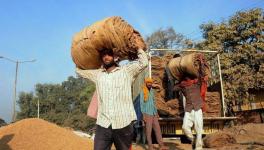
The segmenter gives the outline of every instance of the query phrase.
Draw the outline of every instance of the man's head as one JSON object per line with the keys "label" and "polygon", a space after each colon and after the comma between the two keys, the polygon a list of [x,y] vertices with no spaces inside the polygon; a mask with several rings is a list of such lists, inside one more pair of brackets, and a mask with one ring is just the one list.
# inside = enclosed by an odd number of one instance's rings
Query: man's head
{"label": "man's head", "polygon": [[104,68],[107,69],[115,65],[116,67],[117,65],[114,58],[114,54],[112,50],[110,49],[105,49],[101,51],[100,56],[101,59],[103,63]]}
{"label": "man's head", "polygon": [[148,88],[152,88],[153,80],[152,78],[145,78],[145,83]]}

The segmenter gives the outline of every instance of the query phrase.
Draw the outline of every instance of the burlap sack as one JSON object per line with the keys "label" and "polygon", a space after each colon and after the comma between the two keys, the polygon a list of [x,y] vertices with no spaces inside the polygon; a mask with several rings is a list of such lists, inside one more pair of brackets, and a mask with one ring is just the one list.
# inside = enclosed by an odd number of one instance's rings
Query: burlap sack
{"label": "burlap sack", "polygon": [[85,28],[74,36],[72,43],[71,52],[72,58],[77,67],[84,69],[95,69],[101,66],[101,62],[99,56],[100,51],[103,49],[112,49],[115,55],[121,59],[128,59],[132,60],[137,58],[136,51],[140,49],[146,50],[146,44],[141,36],[138,31],[137,31],[120,17],[111,17],[97,22],[90,26]]}
{"label": "burlap sack", "polygon": [[193,53],[180,57],[174,58],[169,61],[168,66],[173,76],[178,80],[182,80],[183,76],[187,74],[195,77],[199,77],[200,75],[199,71],[200,67],[200,63],[203,62],[204,66],[202,69],[205,71],[205,75],[209,77],[210,76],[210,72],[209,65],[207,64],[205,59],[203,55],[199,53]]}

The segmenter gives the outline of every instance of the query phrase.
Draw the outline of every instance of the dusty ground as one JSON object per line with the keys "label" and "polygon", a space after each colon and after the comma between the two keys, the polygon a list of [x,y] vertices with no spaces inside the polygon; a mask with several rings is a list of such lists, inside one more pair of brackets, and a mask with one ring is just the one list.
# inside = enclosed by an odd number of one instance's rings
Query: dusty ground
{"label": "dusty ground", "polygon": [[[9,125],[0,128],[0,150],[93,150],[93,140],[86,138],[82,138],[74,134],[71,130],[60,127],[52,123],[39,119],[31,118],[33,119],[25,119]],[[225,129],[221,132],[212,134],[206,137],[204,141],[205,145],[205,150],[249,150],[254,149],[259,150],[264,149],[264,124],[254,124],[250,124],[242,125],[229,128]],[[170,150],[190,150],[192,145],[188,144],[182,144],[179,139],[172,139],[164,138],[164,142],[166,146],[168,146]],[[133,144],[133,150],[146,150],[148,146]],[[159,145],[154,145],[157,147]],[[113,145],[113,150],[115,149]]]}
{"label": "dusty ground", "polygon": [[264,124],[258,124],[250,123],[248,124],[236,126],[229,128],[224,129],[223,131],[211,134],[204,138],[204,141],[205,147],[213,148],[218,149],[264,149]]}
{"label": "dusty ground", "polygon": [[[181,144],[180,140],[178,139],[166,139],[166,137],[164,140],[164,144],[169,147],[169,150],[189,150],[191,149],[191,145],[189,144]],[[139,145],[137,145],[133,144],[133,148],[131,149],[136,150],[147,150],[147,146]],[[156,144],[153,146],[157,148],[155,149],[158,149],[158,145]]]}

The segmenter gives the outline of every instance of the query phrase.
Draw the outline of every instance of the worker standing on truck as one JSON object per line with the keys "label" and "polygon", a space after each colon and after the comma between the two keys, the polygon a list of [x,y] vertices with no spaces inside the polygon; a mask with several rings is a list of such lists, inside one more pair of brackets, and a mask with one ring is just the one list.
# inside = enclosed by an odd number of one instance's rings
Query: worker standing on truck
{"label": "worker standing on truck", "polygon": [[155,107],[154,94],[154,90],[152,87],[153,81],[151,78],[147,78],[146,77],[145,82],[143,85],[143,92],[140,93],[140,107],[143,114],[143,119],[145,123],[146,129],[146,133],[148,145],[148,149],[151,150],[153,150],[152,139],[151,133],[153,128],[155,132],[156,138],[161,150],[165,150],[168,149],[165,145],[164,147],[161,131],[160,126],[158,120],[159,117],[156,106]]}
{"label": "worker standing on truck", "polygon": [[110,49],[105,49],[101,51],[100,56],[102,63],[103,63],[102,68],[93,70],[82,70],[77,67],[76,71],[79,75],[92,81],[96,84],[97,94],[99,95],[98,104],[98,111],[96,125],[97,123],[94,144],[94,150],[110,150],[113,142],[117,150],[127,150],[131,147],[133,136],[133,130],[132,121],[137,120],[132,100],[132,95],[131,88],[133,79],[147,66],[148,62],[147,54],[143,50],[139,49],[137,52],[139,59],[129,64],[120,67],[115,61],[115,57],[113,51]]}
{"label": "worker standing on truck", "polygon": [[[178,81],[174,78],[170,70],[169,69],[168,65],[166,65],[165,69],[165,73],[164,78],[166,82],[165,81],[166,85],[166,99],[169,100],[174,99],[176,96],[176,94],[174,90],[173,89],[173,88]],[[174,58],[181,57],[181,55],[177,53],[178,54],[174,54],[173,57]]]}
{"label": "worker standing on truck", "polygon": [[[204,86],[202,86],[205,81],[204,79],[193,78],[193,79],[187,76],[178,84],[174,86],[176,91],[180,91],[182,92],[186,99],[185,106],[185,110],[182,128],[184,132],[184,133],[187,137],[192,143],[193,147],[195,147],[195,150],[201,150],[203,145],[202,141],[203,121],[203,114],[202,110],[205,110],[205,106],[204,101],[201,95],[201,91],[203,91],[204,90],[200,87],[204,88]],[[196,138],[195,140],[191,129],[193,125],[196,132]]]}

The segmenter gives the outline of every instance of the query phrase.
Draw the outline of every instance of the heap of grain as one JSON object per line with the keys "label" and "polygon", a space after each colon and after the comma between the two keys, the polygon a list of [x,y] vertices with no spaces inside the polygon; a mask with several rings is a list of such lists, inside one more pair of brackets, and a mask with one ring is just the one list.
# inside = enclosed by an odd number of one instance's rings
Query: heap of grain
{"label": "heap of grain", "polygon": [[71,131],[48,122],[41,119],[37,119],[31,118],[33,119],[25,119],[9,125],[0,128],[0,150],[10,150],[8,149],[16,150],[74,150],[86,150],[93,147],[92,141],[80,137],[76,135]]}

